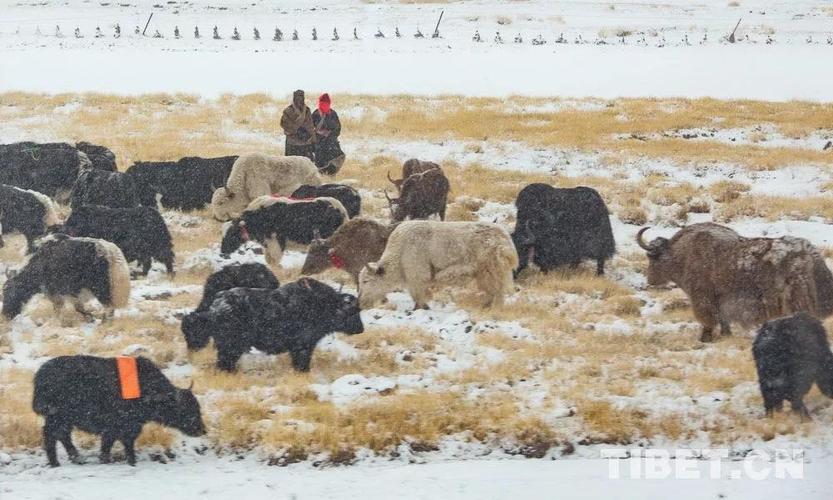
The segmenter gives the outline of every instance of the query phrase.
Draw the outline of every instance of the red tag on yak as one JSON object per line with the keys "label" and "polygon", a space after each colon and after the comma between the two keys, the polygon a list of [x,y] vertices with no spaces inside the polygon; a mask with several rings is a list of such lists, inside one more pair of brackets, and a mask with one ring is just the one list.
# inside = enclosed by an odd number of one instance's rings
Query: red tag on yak
{"label": "red tag on yak", "polygon": [[330,261],[333,266],[338,269],[342,269],[344,266],[344,262],[341,257],[334,253],[331,253],[329,257],[330,257]]}
{"label": "red tag on yak", "polygon": [[240,235],[241,239],[245,242],[248,242],[250,239],[250,237],[247,229],[246,226],[239,226],[240,228]]}
{"label": "red tag on yak", "polygon": [[138,375],[138,371],[136,359],[132,357],[122,356],[116,357],[120,386],[122,398],[128,400],[133,399],[137,399],[141,396]]}

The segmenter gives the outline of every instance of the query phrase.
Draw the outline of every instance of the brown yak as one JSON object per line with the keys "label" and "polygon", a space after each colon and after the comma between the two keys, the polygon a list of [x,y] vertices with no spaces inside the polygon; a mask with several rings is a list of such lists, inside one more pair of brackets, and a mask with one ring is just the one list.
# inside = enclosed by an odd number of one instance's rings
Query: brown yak
{"label": "brown yak", "polygon": [[641,228],[636,238],[640,247],[646,250],[649,261],[647,280],[649,285],[662,285],[672,281],[688,295],[696,318],[703,325],[701,342],[713,341],[713,330],[719,323],[722,335],[730,335],[730,323],[734,322],[746,326],[758,325],[768,320],[798,312],[806,312],[822,319],[833,313],[833,276],[819,253],[807,240],[793,237],[773,238],[744,238],[730,228],[711,223],[699,223],[683,228],[670,239],[659,237],[646,244],[643,240],[643,233],[649,228]]}
{"label": "brown yak", "polygon": [[301,275],[308,275],[320,273],[331,267],[342,269],[350,274],[358,286],[359,271],[369,262],[375,262],[380,258],[385,248],[390,233],[397,225],[387,226],[367,218],[358,217],[348,221],[338,228],[329,238],[325,239],[318,237],[311,242],[307,256],[301,270]]}
{"label": "brown yak", "polygon": [[425,172],[414,174],[407,178],[402,184],[399,198],[391,199],[385,191],[385,195],[390,207],[392,222],[401,222],[407,218],[414,219],[426,219],[434,214],[438,214],[441,220],[445,221],[445,214],[450,185],[448,180],[441,169],[432,169]]}
{"label": "brown yak", "polygon": [[401,192],[401,187],[405,180],[412,175],[434,169],[438,169],[442,170],[439,164],[432,162],[415,159],[412,158],[404,162],[402,168],[402,179],[392,179],[388,170],[387,174],[387,178],[396,188],[398,192]]}

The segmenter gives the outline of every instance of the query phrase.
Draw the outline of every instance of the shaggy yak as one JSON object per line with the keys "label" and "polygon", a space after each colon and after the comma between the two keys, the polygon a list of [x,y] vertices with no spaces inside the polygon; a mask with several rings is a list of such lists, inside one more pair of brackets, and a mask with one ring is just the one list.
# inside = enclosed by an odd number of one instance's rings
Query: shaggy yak
{"label": "shaggy yak", "polygon": [[798,313],[792,316],[769,321],[761,327],[753,344],[753,353],[756,364],[766,415],[772,417],[774,410],[782,409],[784,400],[790,401],[793,411],[800,414],[803,419],[809,419],[809,413],[803,402],[803,398],[815,382],[825,396],[833,398],[833,357],[825,329],[820,321],[807,313]]}
{"label": "shaggy yak", "polygon": [[340,184],[324,184],[319,186],[305,185],[300,187],[291,194],[290,199],[306,199],[322,197],[327,197],[337,199],[345,208],[350,218],[353,218],[359,215],[361,208],[361,198],[357,190],[349,186]]}
{"label": "shaggy yak", "polygon": [[486,296],[485,307],[502,304],[504,295],[513,289],[512,270],[517,267],[518,259],[509,234],[501,227],[493,223],[469,222],[408,221],[401,223],[393,230],[379,262],[370,263],[361,271],[359,279],[359,301],[362,308],[368,308],[384,298],[387,292],[405,288],[414,299],[416,308],[428,309],[429,287],[435,282],[460,284],[473,279]]}
{"label": "shaggy yak", "polygon": [[399,198],[391,199],[385,191],[385,196],[389,204],[393,222],[399,222],[408,218],[413,219],[425,219],[437,213],[441,220],[445,220],[447,199],[450,189],[450,183],[441,169],[432,169],[425,172],[412,175],[405,179],[401,186]]}
{"label": "shaggy yak", "polygon": [[[59,466],[55,444],[60,440],[72,462],[82,462],[78,451],[72,443],[71,434],[73,428],[101,436],[100,462],[108,464],[111,460],[110,452],[115,441],[121,441],[124,447],[128,464],[132,466],[136,463],[135,442],[146,422],[154,422],[177,429],[190,436],[201,436],[206,432],[201,416],[200,405],[190,389],[176,388],[153,362],[143,357],[133,358],[106,358],[78,355],[56,357],[44,363],[34,376],[33,411],[46,419],[43,428],[44,446],[50,466]],[[135,377],[123,384],[121,372],[134,368]],[[138,390],[138,394],[125,394],[125,385]],[[131,368],[119,368],[126,365]]]}
{"label": "shaggy yak", "polygon": [[545,273],[558,266],[565,265],[577,267],[584,258],[596,260],[596,270],[598,275],[604,274],[605,262],[615,254],[615,243],[610,223],[608,210],[602,198],[594,189],[585,187],[567,188],[554,188],[546,184],[536,183],[527,186],[520,191],[515,203],[517,210],[517,222],[512,236],[520,261],[516,274],[525,269],[531,261]]}
{"label": "shaggy yak", "polygon": [[94,169],[113,172],[117,172],[116,158],[114,154],[110,149],[106,147],[85,142],[78,142],[75,146],[77,149],[87,155],[91,162]]}
{"label": "shaggy yak", "polygon": [[315,165],[309,158],[297,156],[280,157],[254,153],[240,156],[234,165],[225,186],[214,191],[211,202],[213,215],[217,220],[224,221],[238,217],[252,201],[261,196],[276,195],[289,196],[303,185],[321,185],[321,178]]}
{"label": "shaggy yak", "polygon": [[370,219],[360,217],[348,221],[340,227],[328,239],[316,238],[311,243],[300,274],[307,275],[320,273],[331,267],[344,270],[350,274],[358,286],[360,270],[370,262],[378,261],[384,250],[391,232],[396,225],[387,226]]}
{"label": "shaggy yak", "polygon": [[109,172],[92,169],[88,169],[80,173],[73,187],[70,199],[70,207],[74,209],[84,205],[97,205],[115,208],[130,208],[140,206],[135,183],[133,177],[121,172]]}
{"label": "shaggy yak", "polygon": [[807,240],[792,237],[774,238],[745,238],[726,227],[711,223],[702,223],[689,226],[679,231],[670,239],[659,237],[647,244],[643,240],[644,228],[637,233],[637,244],[647,252],[649,262],[647,274],[648,285],[663,285],[672,281],[685,292],[691,301],[695,316],[703,326],[701,341],[712,342],[714,327],[719,324],[723,335],[730,335],[730,323],[735,322],[745,326],[760,324],[767,320],[799,312],[807,312],[818,317],[826,317],[833,313],[833,276],[818,251]]}
{"label": "shaggy yak", "polygon": [[299,371],[309,371],[310,363],[315,347],[322,338],[337,331],[349,334],[363,333],[364,328],[355,296],[338,292],[327,285],[310,278],[302,278],[295,282],[284,285],[277,289],[236,288],[218,293],[212,305],[206,310],[189,314],[183,318],[181,327],[189,350],[198,350],[204,348],[212,337],[218,352],[217,368],[227,371],[234,371],[241,356],[253,347],[260,351],[270,354],[289,353],[294,368]]}
{"label": "shaggy yak", "polygon": [[279,264],[288,241],[304,244],[308,244],[317,236],[330,237],[336,229],[349,219],[346,209],[338,200],[331,198],[316,198],[308,200],[297,200],[264,196],[256,199],[248,206],[239,219],[234,219],[226,224],[220,248],[222,254],[227,255],[233,252],[246,242],[252,240],[265,247],[267,261],[275,266]]}
{"label": "shaggy yak", "polygon": [[2,247],[2,234],[8,234],[18,232],[25,236],[27,241],[27,253],[33,252],[35,248],[35,240],[46,234],[48,227],[59,223],[53,203],[47,196],[37,192],[4,185],[0,185],[0,247]]}
{"label": "shaggy yak", "polygon": [[138,261],[141,266],[143,275],[147,275],[154,259],[164,264],[169,275],[173,276],[175,259],[171,235],[162,216],[153,208],[140,206],[132,208],[111,208],[103,206],[89,205],[73,209],[65,224],[49,229],[54,232],[61,232],[71,236],[97,238],[111,242],[118,246],[127,262]]}
{"label": "shaggy yak", "polygon": [[280,286],[279,281],[268,267],[259,263],[235,263],[226,266],[210,275],[204,286],[202,299],[195,312],[204,311],[210,307],[218,293],[222,291],[240,287],[245,288],[254,288],[275,289]]}
{"label": "shaggy yak", "polygon": [[112,317],[113,309],[127,306],[130,289],[130,274],[125,258],[117,246],[104,240],[87,238],[71,238],[65,235],[51,235],[41,240],[40,245],[25,266],[5,283],[3,290],[3,313],[9,320],[18,315],[31,297],[42,292],[49,298],[58,314],[62,312],[66,299],[72,300],[76,310],[87,316],[83,306],[91,294],[106,308],[105,317]]}
{"label": "shaggy yak", "polygon": [[409,159],[402,164],[402,177],[399,179],[395,179],[391,178],[389,170],[387,173],[387,179],[396,187],[397,192],[401,192],[401,187],[404,181],[412,175],[425,172],[429,170],[436,169],[442,170],[439,164],[427,161],[421,161],[417,159]]}
{"label": "shaggy yak", "polygon": [[184,157],[177,161],[149,162],[138,162],[127,169],[126,173],[134,178],[141,205],[155,207],[159,204],[164,208],[183,210],[202,209],[211,202],[212,195],[216,189],[225,186],[237,156],[215,157],[217,158]]}
{"label": "shaggy yak", "polygon": [[0,183],[38,192],[62,202],[66,201],[79,174],[86,169],[92,168],[92,164],[88,156],[71,145],[60,143],[40,144],[29,142],[0,145]]}

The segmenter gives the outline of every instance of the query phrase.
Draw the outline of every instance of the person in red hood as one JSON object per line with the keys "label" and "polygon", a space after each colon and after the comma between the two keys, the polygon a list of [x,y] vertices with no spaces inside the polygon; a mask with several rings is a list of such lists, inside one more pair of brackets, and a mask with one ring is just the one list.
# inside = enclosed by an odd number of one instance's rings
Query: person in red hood
{"label": "person in red hood", "polygon": [[316,136],[315,149],[315,162],[320,172],[329,175],[333,175],[339,171],[345,161],[345,155],[341,149],[338,139],[341,131],[341,125],[337,113],[332,108],[330,94],[324,93],[318,99],[318,108],[312,113],[312,120],[315,127]]}

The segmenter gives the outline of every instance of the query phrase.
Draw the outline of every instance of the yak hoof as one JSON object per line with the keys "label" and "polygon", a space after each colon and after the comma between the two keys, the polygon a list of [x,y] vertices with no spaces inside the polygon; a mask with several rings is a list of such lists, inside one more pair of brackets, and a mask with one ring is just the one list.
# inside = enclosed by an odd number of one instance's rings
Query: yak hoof
{"label": "yak hoof", "polygon": [[711,343],[715,340],[712,332],[703,332],[701,335],[700,341],[704,343]]}

